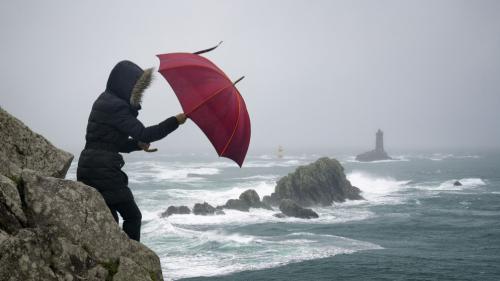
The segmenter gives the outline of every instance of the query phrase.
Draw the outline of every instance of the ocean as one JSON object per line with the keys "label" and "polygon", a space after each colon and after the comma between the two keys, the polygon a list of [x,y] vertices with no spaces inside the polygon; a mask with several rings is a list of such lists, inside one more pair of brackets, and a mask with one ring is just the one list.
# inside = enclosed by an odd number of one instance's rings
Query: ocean
{"label": "ocean", "polygon": [[[167,155],[158,153],[125,155],[126,164],[124,170],[129,174],[129,184],[143,215],[141,241],[159,255],[165,280],[430,280],[500,280],[500,152],[464,153],[403,153],[394,156],[397,160],[362,163],[355,161],[352,155],[327,153],[286,155],[280,159],[273,155],[249,155],[241,169],[234,162],[208,154],[185,154]],[[361,189],[365,200],[335,203],[331,206],[312,208],[320,215],[318,219],[277,218],[272,215],[279,210],[251,209],[249,213],[225,209],[225,215],[210,216],[174,215],[164,219],[159,216],[171,205],[185,205],[192,208],[194,204],[206,202],[214,206],[223,204],[248,189],[255,189],[261,198],[272,193],[278,179],[294,171],[297,166],[310,163],[323,156],[335,158],[341,162],[351,183]],[[75,179],[76,159],[70,168],[67,178]],[[463,186],[452,185],[458,179]]]}

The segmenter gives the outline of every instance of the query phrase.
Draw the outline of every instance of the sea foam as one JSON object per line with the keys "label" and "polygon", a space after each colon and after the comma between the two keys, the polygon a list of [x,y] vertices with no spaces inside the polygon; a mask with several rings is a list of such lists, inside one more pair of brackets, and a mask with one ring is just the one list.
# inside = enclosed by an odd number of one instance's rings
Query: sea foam
{"label": "sea foam", "polygon": [[346,175],[352,185],[358,187],[362,192],[363,197],[370,202],[375,203],[397,203],[401,202],[401,194],[398,192],[405,190],[408,186],[409,181],[402,181],[389,177],[379,177],[360,171],[354,171]]}
{"label": "sea foam", "polygon": [[162,232],[157,229],[144,235],[146,240],[160,240],[150,235],[161,233],[164,240],[170,242],[170,246],[162,248],[161,244],[156,245],[162,264],[163,272],[169,272],[166,276],[167,280],[199,276],[212,276],[226,274],[249,269],[253,270],[273,267],[301,261],[357,252],[356,251],[382,249],[379,245],[371,243],[333,235],[305,232],[268,236],[249,235],[219,230],[209,230],[201,231],[172,226],[164,227],[168,232]]}

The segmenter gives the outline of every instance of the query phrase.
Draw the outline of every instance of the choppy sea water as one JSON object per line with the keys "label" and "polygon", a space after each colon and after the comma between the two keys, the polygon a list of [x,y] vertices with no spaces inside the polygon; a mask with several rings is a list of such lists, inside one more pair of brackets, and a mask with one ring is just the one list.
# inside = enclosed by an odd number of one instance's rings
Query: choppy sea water
{"label": "choppy sea water", "polygon": [[[347,155],[314,154],[288,155],[281,160],[272,155],[249,155],[242,170],[230,161],[210,155],[169,155],[136,153],[126,157],[125,170],[128,174],[132,191],[143,214],[142,241],[160,256],[165,280],[445,280],[500,280],[500,153],[412,153],[396,156],[399,160],[362,163],[354,161],[354,157]],[[222,204],[249,188],[255,189],[261,197],[273,192],[276,181],[299,166],[312,162],[321,156],[333,157],[341,161],[352,184],[360,188],[366,200],[348,202],[315,209],[320,219],[307,220],[292,218],[281,219],[273,217],[274,211],[251,209],[249,213],[225,209],[226,215],[217,216],[175,215],[162,219],[159,214],[171,205],[186,205],[191,208],[196,203],[207,202],[214,206]],[[75,178],[76,160],[69,170],[68,178]],[[453,186],[455,180],[462,182],[462,186]]]}

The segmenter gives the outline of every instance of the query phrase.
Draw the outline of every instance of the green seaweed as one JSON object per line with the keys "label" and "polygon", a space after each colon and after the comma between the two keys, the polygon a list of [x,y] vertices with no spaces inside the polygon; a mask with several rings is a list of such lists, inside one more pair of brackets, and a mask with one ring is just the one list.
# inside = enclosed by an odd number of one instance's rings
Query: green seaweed
{"label": "green seaweed", "polygon": [[155,272],[149,272],[151,280],[154,281],[158,281],[157,274],[156,276]]}
{"label": "green seaweed", "polygon": [[112,260],[108,262],[103,262],[99,263],[108,271],[108,274],[105,280],[108,281],[112,281],[114,276],[118,271],[119,264],[119,260]]}

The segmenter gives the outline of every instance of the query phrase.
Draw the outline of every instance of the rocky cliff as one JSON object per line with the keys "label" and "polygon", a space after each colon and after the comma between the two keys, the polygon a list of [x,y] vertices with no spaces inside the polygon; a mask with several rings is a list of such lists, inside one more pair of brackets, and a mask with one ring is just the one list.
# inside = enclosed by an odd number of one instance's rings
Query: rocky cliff
{"label": "rocky cliff", "polygon": [[345,176],[343,167],[337,160],[324,157],[308,165],[298,167],[294,172],[280,179],[277,183],[274,193],[263,198],[263,202],[275,205],[280,205],[280,201],[284,199],[290,199],[304,207],[318,205],[328,206],[335,202],[343,202],[348,199],[353,200],[363,199],[358,188],[351,185]]}
{"label": "rocky cliff", "polygon": [[73,158],[71,154],[56,148],[43,137],[33,132],[21,122],[0,108],[0,281],[28,280],[152,280],[163,280],[158,256],[144,245],[128,238],[115,222],[100,194],[94,189],[81,183],[63,179]]}

